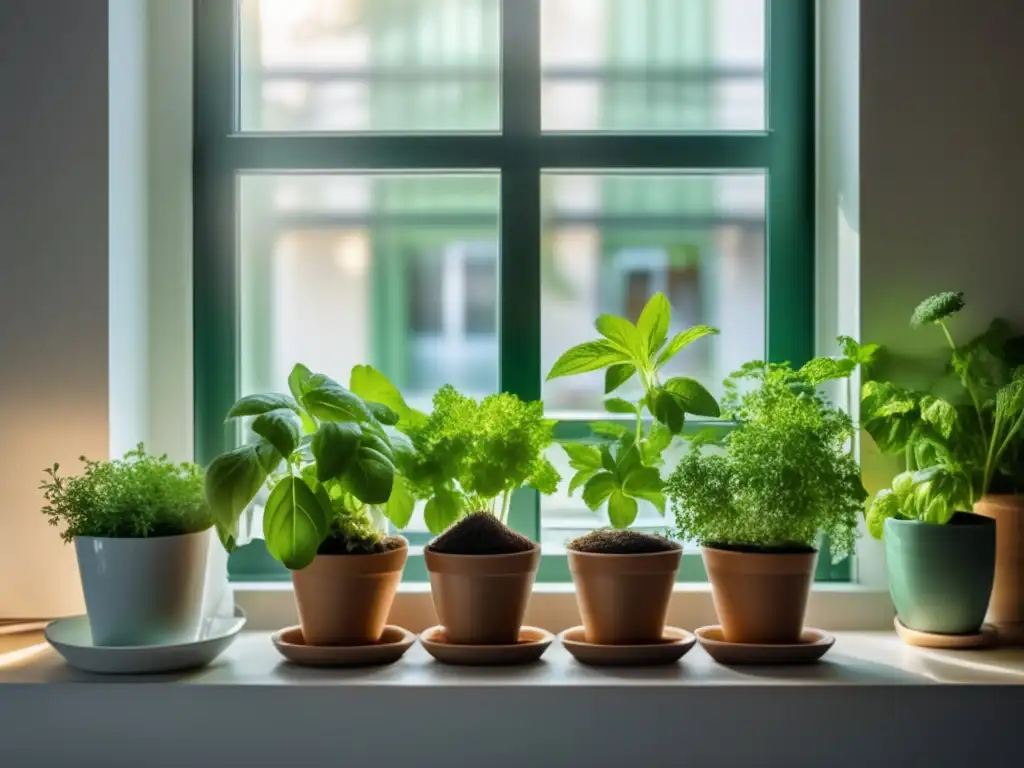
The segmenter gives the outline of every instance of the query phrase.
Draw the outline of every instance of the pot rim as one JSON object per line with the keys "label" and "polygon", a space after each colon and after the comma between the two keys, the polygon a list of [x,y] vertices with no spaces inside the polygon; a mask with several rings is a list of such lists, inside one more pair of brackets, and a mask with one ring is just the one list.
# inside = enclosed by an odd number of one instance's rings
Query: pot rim
{"label": "pot rim", "polygon": [[473,555],[440,553],[425,547],[423,551],[424,559],[428,572],[437,573],[476,573],[480,575],[494,574],[519,573],[534,571],[539,567],[541,552],[540,544],[535,542],[531,549],[520,552],[500,554],[487,554]]}
{"label": "pot rim", "polygon": [[706,544],[700,545],[702,552],[707,551],[724,556],[737,556],[767,558],[803,558],[816,556],[819,552],[819,548],[813,547],[805,551],[781,552],[783,551],[755,551],[751,552],[735,550]]}
{"label": "pot rim", "polygon": [[574,575],[601,574],[605,575],[626,576],[645,574],[655,574],[674,573],[678,570],[684,549],[680,546],[678,549],[656,552],[625,554],[583,552],[567,549],[567,556],[570,572]]}
{"label": "pot rim", "polygon": [[72,540],[73,542],[84,541],[82,542],[100,541],[105,542],[109,541],[124,542],[147,542],[152,543],[173,540],[178,540],[193,537],[201,536],[210,532],[215,527],[212,525],[201,530],[188,533],[173,534],[160,536],[141,536],[131,537],[97,536],[85,535],[77,536]]}
{"label": "pot rim", "polygon": [[944,530],[962,532],[986,528],[997,525],[995,519],[988,516],[972,512],[960,512],[953,513],[956,514],[970,516],[970,522],[966,524],[955,525],[948,523],[936,523],[919,520],[910,520],[895,518],[886,518],[882,527],[899,527]]}

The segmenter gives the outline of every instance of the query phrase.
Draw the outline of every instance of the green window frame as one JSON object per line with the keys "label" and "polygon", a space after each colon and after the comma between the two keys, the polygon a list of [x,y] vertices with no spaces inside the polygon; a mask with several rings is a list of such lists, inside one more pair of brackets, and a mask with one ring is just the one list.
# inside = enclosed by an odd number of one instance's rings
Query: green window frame
{"label": "green window frame", "polygon": [[[766,130],[747,132],[644,132],[544,133],[541,128],[540,0],[507,0],[501,4],[501,126],[493,133],[418,133],[398,134],[242,132],[240,125],[239,24],[237,0],[194,0],[194,286],[195,454],[201,464],[234,445],[236,434],[222,419],[239,393],[238,174],[267,172],[488,171],[500,173],[500,208],[498,324],[500,388],[531,400],[541,397],[541,172],[571,170],[665,171],[757,170],[766,177],[766,351],[769,360],[801,363],[813,355],[814,329],[815,0],[766,0],[765,94]],[[232,554],[229,571],[235,580],[286,580],[289,572],[269,557],[260,539]],[[529,488],[515,493],[509,520],[515,528],[538,541],[541,530],[539,494]],[[544,554],[538,581],[569,581],[565,555]],[[834,566],[823,556],[816,575],[821,581],[848,581],[851,575],[849,560]],[[700,557],[688,552],[680,572],[680,581],[704,581],[705,576]],[[411,557],[405,573],[408,580],[427,580],[422,557]],[[587,433],[586,422],[563,422],[556,427],[561,438]],[[412,544],[424,544],[426,537],[413,536]]]}

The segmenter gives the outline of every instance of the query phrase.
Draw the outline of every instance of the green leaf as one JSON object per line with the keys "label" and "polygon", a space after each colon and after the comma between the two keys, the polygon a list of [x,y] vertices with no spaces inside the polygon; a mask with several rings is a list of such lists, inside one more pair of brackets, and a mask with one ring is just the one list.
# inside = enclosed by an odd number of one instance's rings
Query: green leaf
{"label": "green leaf", "polygon": [[[398,415],[398,423],[413,425],[425,421],[427,416],[409,407],[398,388],[380,371],[369,365],[358,365],[353,367],[350,378],[350,390],[369,404],[375,403],[385,406]],[[389,423],[381,419],[382,423]]]}
{"label": "green leaf", "polygon": [[621,491],[617,489],[610,494],[608,501],[608,511],[609,519],[613,527],[619,529],[628,528],[636,519],[638,508],[636,500],[626,495]]}
{"label": "green leaf", "polygon": [[643,355],[643,347],[641,338],[636,326],[624,318],[607,314],[598,315],[595,321],[595,329],[613,344],[633,358],[640,359]]}
{"label": "green leaf", "polygon": [[951,435],[956,425],[957,419],[957,412],[955,407],[944,399],[933,396],[927,396],[921,399],[920,408],[920,415],[923,420],[933,426],[942,437],[948,439]]}
{"label": "green leaf", "polygon": [[326,421],[341,422],[352,421],[362,423],[373,420],[373,416],[365,402],[355,394],[340,385],[330,382],[326,382],[311,389],[304,395],[303,404],[313,416]]}
{"label": "green leaf", "polygon": [[440,491],[428,500],[424,512],[424,517],[428,530],[434,534],[440,533],[452,525],[459,519],[462,509],[462,502],[460,497],[448,491]]}
{"label": "green leaf", "polygon": [[575,474],[570,481],[568,489],[568,494],[571,498],[573,494],[578,488],[584,486],[600,469],[580,469]]}
{"label": "green leaf", "polygon": [[395,476],[390,496],[384,511],[385,517],[398,529],[403,529],[409,524],[415,508],[415,499],[411,492],[405,479],[400,476]]}
{"label": "green leaf", "polygon": [[330,479],[342,477],[346,472],[354,459],[362,441],[362,432],[359,426],[348,422],[324,422],[319,427],[312,440],[311,450],[316,463],[316,477],[319,482],[324,482]]}
{"label": "green leaf", "polygon": [[386,433],[378,426],[371,424],[363,425],[362,432],[362,440],[361,445],[372,449],[383,455],[389,461],[394,465],[395,459],[391,444]]}
{"label": "green leaf", "polygon": [[301,403],[306,393],[312,386],[312,380],[314,376],[308,367],[300,363],[295,365],[288,377],[288,381],[289,389],[296,402]]}
{"label": "green leaf", "polygon": [[365,446],[360,446],[353,461],[349,463],[343,478],[343,483],[347,491],[365,504],[385,504],[391,495],[395,474],[394,465],[381,453]]}
{"label": "green leaf", "polygon": [[216,457],[206,469],[205,482],[205,495],[219,533],[234,532],[240,515],[256,495],[266,478],[268,473],[261,461],[256,445],[245,445]]}
{"label": "green leaf", "polygon": [[656,368],[661,368],[684,348],[695,341],[705,336],[719,333],[718,329],[705,325],[697,325],[679,333],[671,339],[668,345],[657,358]]}
{"label": "green leaf", "polygon": [[609,398],[604,401],[605,410],[609,412],[613,413],[637,415],[637,406],[621,398]]}
{"label": "green leaf", "polygon": [[799,374],[805,378],[811,385],[817,386],[827,381],[846,378],[855,370],[857,363],[850,359],[844,358],[818,357],[809,361],[799,370]]}
{"label": "green leaf", "polygon": [[670,323],[671,309],[670,303],[663,293],[659,292],[654,294],[644,307],[638,320],[637,329],[642,341],[645,356],[649,358],[656,354],[665,343]]}
{"label": "green leaf", "polygon": [[590,424],[591,431],[596,435],[605,436],[615,438],[620,438],[631,433],[631,430],[626,426],[620,423],[607,421],[597,421]]}
{"label": "green leaf", "polygon": [[612,454],[609,446],[605,445],[600,449],[601,461],[602,467],[609,472],[614,472],[616,468],[616,461]]}
{"label": "green leaf", "polygon": [[653,505],[658,511],[660,516],[665,517],[667,502],[665,493],[658,491],[650,491],[645,490],[630,494],[635,498],[647,501]]}
{"label": "green leaf", "polygon": [[284,407],[258,415],[252,422],[251,427],[254,432],[267,440],[283,457],[290,456],[297,447],[301,438],[301,420],[295,411]]}
{"label": "green leaf", "polygon": [[329,510],[323,508],[317,496],[301,478],[288,475],[273,488],[264,510],[264,535],[269,553],[291,570],[299,570],[309,565],[316,556],[318,548],[327,535],[329,523]]}
{"label": "green leaf", "polygon": [[610,365],[631,362],[630,356],[607,341],[594,341],[578,345],[566,351],[556,362],[547,376],[547,380],[560,377],[584,373],[600,369]]}
{"label": "green leaf", "polygon": [[667,380],[664,384],[664,389],[681,398],[684,410],[688,413],[696,415],[716,418],[720,416],[720,409],[718,403],[706,388],[694,379],[687,377],[677,377]]}
{"label": "green leaf", "polygon": [[617,484],[622,484],[626,478],[636,470],[643,467],[640,452],[635,443],[631,443],[628,447],[620,447],[616,456],[615,461],[614,473],[616,477]]}
{"label": "green leaf", "polygon": [[900,504],[897,495],[890,489],[883,489],[877,494],[865,516],[866,527],[872,537],[878,540],[882,540],[884,535],[884,520],[891,517],[900,517]]}
{"label": "green leaf", "polygon": [[622,490],[630,496],[637,496],[645,492],[660,492],[666,487],[657,468],[649,467],[640,467],[635,468],[626,476],[622,485]]}
{"label": "green leaf", "polygon": [[380,403],[372,402],[367,401],[366,405],[375,418],[380,424],[388,426],[396,425],[400,419],[399,414],[387,406]]}
{"label": "green leaf", "polygon": [[602,465],[601,451],[596,446],[565,442],[561,444],[563,449],[569,458],[571,468],[579,470],[599,470]]}
{"label": "green leaf", "polygon": [[610,365],[605,372],[605,394],[609,394],[630,379],[636,373],[636,368],[633,364],[625,363]]}
{"label": "green leaf", "polygon": [[843,355],[855,363],[861,365],[867,365],[873,362],[880,349],[880,345],[872,343],[862,345],[854,339],[848,336],[838,336],[837,340],[840,345]]}
{"label": "green leaf", "polygon": [[229,411],[227,417],[229,419],[247,416],[254,416],[259,415],[282,408],[297,411],[299,405],[292,399],[286,395],[272,394],[256,394],[243,397],[236,402]]}
{"label": "green leaf", "polygon": [[594,475],[584,484],[583,491],[583,498],[589,509],[596,511],[607,499],[616,487],[614,476],[611,472],[603,471]]}
{"label": "green leaf", "polygon": [[696,449],[704,445],[715,445],[720,446],[724,444],[725,439],[731,430],[729,427],[721,426],[710,426],[702,429],[688,440],[691,449]]}
{"label": "green leaf", "polygon": [[651,410],[655,418],[666,426],[673,435],[682,432],[685,420],[685,410],[681,400],[673,393],[663,388],[659,388],[652,393],[653,403]]}

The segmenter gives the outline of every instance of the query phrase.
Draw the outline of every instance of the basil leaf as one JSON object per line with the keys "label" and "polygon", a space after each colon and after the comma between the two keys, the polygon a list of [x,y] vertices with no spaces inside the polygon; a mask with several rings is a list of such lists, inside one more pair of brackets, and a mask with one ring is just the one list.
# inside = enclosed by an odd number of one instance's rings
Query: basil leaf
{"label": "basil leaf", "polygon": [[673,338],[657,358],[656,368],[660,368],[663,366],[684,348],[693,342],[705,336],[719,333],[719,330],[706,325],[697,325],[679,333]]}
{"label": "basil leaf", "polygon": [[312,415],[323,420],[338,422],[353,421],[363,423],[373,420],[373,415],[363,400],[345,388],[335,383],[326,382],[309,390],[304,396],[303,404]]}
{"label": "basil leaf", "polygon": [[297,570],[306,567],[315,558],[317,551],[327,534],[329,522],[329,510],[324,509],[316,495],[300,477],[287,476],[273,488],[264,510],[264,535],[268,552],[290,569]]}
{"label": "basil leaf", "polygon": [[608,502],[608,513],[611,524],[614,528],[621,529],[628,528],[636,519],[638,508],[636,500],[626,495],[620,490],[616,489],[610,495]]}
{"label": "basil leaf", "polygon": [[592,510],[598,509],[615,489],[615,482],[614,477],[611,472],[599,472],[590,478],[585,484],[583,490],[583,498],[588,507]]}
{"label": "basil leaf", "polygon": [[601,314],[595,321],[595,327],[597,331],[614,345],[635,359],[641,359],[643,355],[643,344],[636,326],[624,318],[607,314]]}
{"label": "basil leaf", "polygon": [[267,440],[283,457],[290,456],[298,446],[301,436],[301,419],[293,410],[286,408],[280,408],[262,414],[256,417],[251,424],[251,430]]}
{"label": "basil leaf", "polygon": [[637,322],[637,329],[644,345],[644,352],[646,357],[653,357],[665,343],[670,323],[671,311],[670,303],[663,293],[659,292],[654,294],[644,307]]}
{"label": "basil leaf", "polygon": [[716,418],[720,416],[720,409],[716,400],[704,386],[694,379],[687,377],[676,377],[666,381],[663,388],[682,400],[681,404],[686,412],[691,414]]}
{"label": "basil leaf", "polygon": [[254,498],[267,477],[268,472],[261,461],[256,445],[245,445],[216,457],[205,470],[205,495],[213,518],[218,527],[218,533],[233,531],[242,512]]}
{"label": "basil leaf", "polygon": [[308,367],[300,363],[294,366],[288,377],[288,381],[289,389],[296,402],[302,402],[307,391],[312,388],[312,384],[313,374]]}
{"label": "basil leaf", "polygon": [[604,401],[605,408],[608,412],[633,415],[637,415],[637,406],[621,398],[609,398]]}
{"label": "basil leaf", "polygon": [[573,477],[570,482],[568,489],[568,495],[572,498],[573,493],[579,488],[585,485],[600,469],[580,469]]}
{"label": "basil leaf", "polygon": [[602,459],[600,450],[595,446],[569,442],[560,444],[569,458],[571,468],[579,470],[592,469],[596,471],[600,469],[602,465]]}
{"label": "basil leaf", "polygon": [[400,476],[395,476],[390,496],[384,510],[384,514],[396,528],[403,529],[409,524],[415,508],[415,500],[405,480]]}
{"label": "basil leaf", "polygon": [[256,394],[243,397],[234,404],[227,414],[227,419],[259,415],[283,408],[298,411],[298,403],[288,396],[270,393],[272,394]]}
{"label": "basil leaf", "polygon": [[362,432],[358,425],[350,423],[324,422],[320,426],[314,436],[311,445],[312,454],[316,462],[316,479],[321,482],[343,476],[356,455],[362,441]]}
{"label": "basil leaf", "polygon": [[428,530],[434,534],[440,533],[456,522],[460,516],[462,509],[462,500],[460,496],[448,491],[440,491],[428,500],[424,512],[424,517]]}
{"label": "basil leaf", "polygon": [[652,393],[653,399],[653,406],[651,410],[655,418],[666,426],[672,434],[678,434],[682,431],[685,420],[685,410],[680,400],[671,392],[663,388],[659,388]]}
{"label": "basil leaf", "polygon": [[395,473],[395,467],[385,456],[371,448],[360,446],[356,453],[354,460],[350,462],[343,477],[343,483],[347,491],[365,504],[385,504],[391,495]]}
{"label": "basil leaf", "polygon": [[623,384],[635,374],[636,368],[633,364],[627,363],[612,364],[606,369],[605,376],[605,394],[609,394]]}

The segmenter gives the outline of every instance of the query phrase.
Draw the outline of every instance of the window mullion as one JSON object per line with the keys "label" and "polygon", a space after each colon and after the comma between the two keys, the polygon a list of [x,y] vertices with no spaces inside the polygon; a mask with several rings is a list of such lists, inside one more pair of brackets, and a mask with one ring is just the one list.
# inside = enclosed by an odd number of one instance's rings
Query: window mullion
{"label": "window mullion", "polygon": [[[501,12],[501,46],[502,138],[506,145],[501,160],[500,273],[499,286],[499,349],[501,389],[529,400],[538,399],[541,393],[540,348],[541,329],[540,296],[540,169],[535,149],[541,126],[540,85],[540,0],[505,0]],[[516,492],[509,517],[511,525],[538,541],[540,529],[539,494],[530,488]]]}

